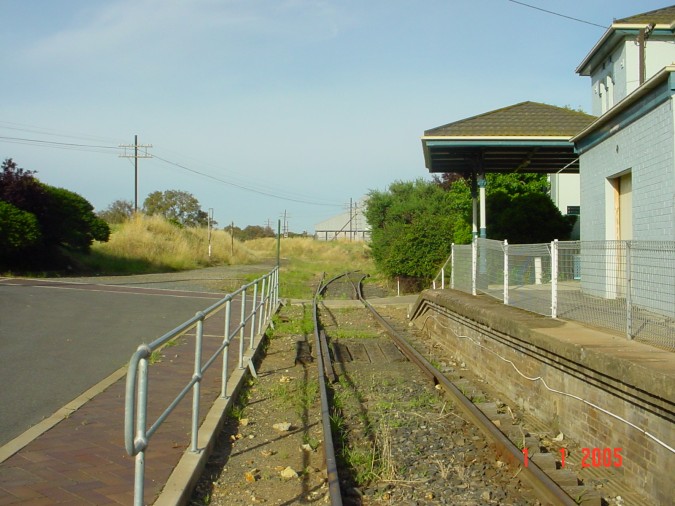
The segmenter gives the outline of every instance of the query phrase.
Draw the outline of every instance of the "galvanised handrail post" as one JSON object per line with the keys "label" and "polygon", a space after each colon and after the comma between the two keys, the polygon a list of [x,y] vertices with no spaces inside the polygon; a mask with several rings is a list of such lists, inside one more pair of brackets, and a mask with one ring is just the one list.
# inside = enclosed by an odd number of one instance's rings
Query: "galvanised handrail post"
{"label": "galvanised handrail post", "polygon": [[260,317],[258,320],[259,324],[258,325],[258,334],[262,334],[263,323],[266,319],[267,315],[266,314],[266,308],[265,304],[266,300],[266,283],[267,279],[265,276],[262,280],[261,294],[259,295],[261,296],[259,308],[260,308]]}
{"label": "galvanised handrail post", "polygon": [[191,445],[191,450],[194,454],[198,452],[198,433],[200,388],[202,376],[201,362],[202,356],[203,332],[203,323],[205,316],[203,312],[197,312],[196,316],[200,318],[197,324],[195,346],[194,371],[193,376],[194,383],[193,388],[192,422]]}
{"label": "galvanised handrail post", "polygon": [[[267,303],[274,297],[275,302],[278,298],[278,266],[262,277],[230,294],[150,343],[140,345],[130,359],[127,374],[125,396],[124,442],[128,455],[135,458],[134,506],[142,506],[144,502],[145,454],[150,439],[173,411],[192,390],[193,398],[191,448],[192,452],[198,452],[200,387],[204,372],[217,360],[221,352],[223,356],[222,387],[221,396],[227,396],[228,359],[229,347],[233,338],[239,333],[240,339],[240,365],[243,369],[243,347],[245,327],[249,318],[258,311],[255,298],[253,302],[253,313],[246,315],[246,294],[247,288],[267,279],[268,294]],[[149,428],[148,426],[148,370],[151,354],[175,338],[182,335],[193,326],[197,326],[194,371],[192,377]],[[202,364],[204,333],[204,320],[224,308],[225,318],[223,342],[217,351]],[[242,294],[241,319],[239,325],[232,329],[232,299],[240,293]],[[270,313],[267,321],[276,305],[269,304]],[[260,334],[263,323],[259,320]],[[251,322],[253,332],[255,324]]]}
{"label": "galvanised handrail post", "polygon": [[256,326],[257,302],[258,285],[257,280],[254,284],[254,288],[252,300],[252,308],[250,330],[250,349],[253,350],[254,348],[254,338],[256,330]]}
{"label": "galvanised handrail post", "polygon": [[244,350],[245,328],[246,320],[245,316],[246,306],[246,286],[242,287],[241,316],[239,334],[239,369],[244,369]]}
{"label": "galvanised handrail post", "polygon": [[147,357],[141,356],[138,365],[138,372],[139,378],[137,396],[137,418],[136,437],[134,443],[134,449],[137,451],[135,459],[135,483],[134,487],[135,501],[135,506],[142,506],[144,493],[145,450],[148,442],[146,432],[147,408],[148,361]]}
{"label": "galvanised handrail post", "polygon": [[228,368],[229,346],[231,339],[230,331],[231,313],[231,300],[228,300],[226,304],[225,314],[224,333],[223,343],[225,347],[223,351],[222,377],[221,386],[221,398],[227,398]]}
{"label": "galvanised handrail post", "polygon": [[269,309],[270,316],[277,304],[278,290],[278,277],[279,269],[280,268],[276,267],[272,276],[271,281],[271,297],[272,297]]}
{"label": "galvanised handrail post", "polygon": [[508,306],[509,302],[509,270],[508,241],[504,239],[503,245],[504,257],[504,261],[503,284],[504,284],[503,291],[503,303]]}
{"label": "galvanised handrail post", "polygon": [[443,266],[441,270],[441,289],[445,289],[445,266]]}
{"label": "galvanised handrail post", "polygon": [[277,305],[279,290],[279,269],[277,266],[272,277],[272,281],[273,283],[271,287],[270,286],[271,294],[270,307],[268,308],[270,319],[273,312]]}

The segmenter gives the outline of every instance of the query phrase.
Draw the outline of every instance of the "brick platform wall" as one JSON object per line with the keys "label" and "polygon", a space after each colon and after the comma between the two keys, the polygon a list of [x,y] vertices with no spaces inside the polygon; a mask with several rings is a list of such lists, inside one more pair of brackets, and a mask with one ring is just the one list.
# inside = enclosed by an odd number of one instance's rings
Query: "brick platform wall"
{"label": "brick platform wall", "polygon": [[[654,500],[654,504],[668,504],[672,499],[674,487],[672,471],[675,467],[675,455],[645,435],[644,430],[671,446],[675,440],[675,404],[672,397],[673,384],[672,377],[664,377],[636,363],[603,353],[604,346],[616,348],[627,341],[573,324],[549,319],[500,304],[485,297],[475,297],[452,291],[430,291],[423,294],[413,312],[415,324],[441,338],[472,371],[482,377],[491,387],[517,403],[522,409],[589,448],[622,448],[623,464],[614,470],[623,475],[627,483]],[[549,387],[583,399],[623,418],[642,429],[637,429],[576,398],[548,391],[541,381],[531,381],[521,376],[542,377]],[[564,335],[575,334],[577,339],[567,340]],[[522,374],[518,374],[512,365],[504,360],[512,361]]]}

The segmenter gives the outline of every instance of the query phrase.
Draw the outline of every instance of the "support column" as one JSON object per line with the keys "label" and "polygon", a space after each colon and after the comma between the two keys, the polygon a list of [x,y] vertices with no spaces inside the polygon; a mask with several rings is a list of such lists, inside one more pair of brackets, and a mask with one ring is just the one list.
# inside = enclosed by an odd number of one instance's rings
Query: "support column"
{"label": "support column", "polygon": [[474,239],[478,237],[478,191],[476,173],[475,171],[472,171],[471,176],[471,182],[472,210],[472,236]]}
{"label": "support column", "polygon": [[480,208],[480,229],[479,238],[486,238],[486,181],[484,173],[480,173],[478,177],[477,184],[479,188]]}

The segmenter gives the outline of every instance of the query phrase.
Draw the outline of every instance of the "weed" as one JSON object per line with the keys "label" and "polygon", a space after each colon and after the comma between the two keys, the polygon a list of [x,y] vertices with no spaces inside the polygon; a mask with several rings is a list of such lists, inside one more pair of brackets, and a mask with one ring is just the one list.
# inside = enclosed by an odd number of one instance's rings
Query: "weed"
{"label": "weed", "polygon": [[321,441],[317,438],[313,437],[307,433],[306,432],[303,436],[303,444],[308,444],[312,449],[313,450],[317,450],[317,449],[320,445]]}
{"label": "weed", "polygon": [[427,408],[433,406],[438,402],[438,398],[431,392],[424,392],[419,395],[407,403],[410,408],[413,409]]}

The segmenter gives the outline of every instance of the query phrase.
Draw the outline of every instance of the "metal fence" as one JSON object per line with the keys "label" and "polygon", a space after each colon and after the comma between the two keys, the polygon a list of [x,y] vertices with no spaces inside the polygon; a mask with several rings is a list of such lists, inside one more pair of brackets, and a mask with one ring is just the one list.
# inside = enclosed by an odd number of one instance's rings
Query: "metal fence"
{"label": "metal fence", "polygon": [[507,241],[477,239],[470,245],[452,245],[452,254],[432,283],[434,288],[449,287],[472,294],[485,293],[510,305],[555,318],[573,320],[621,332],[628,337],[666,349],[675,350],[675,241],[555,241],[545,244],[527,244],[509,245]]}
{"label": "metal fence", "polygon": [[[226,398],[228,375],[228,356],[229,346],[233,339],[239,338],[239,354],[238,367],[242,369],[249,365],[244,363],[245,345],[248,337],[248,348],[254,349],[256,336],[262,334],[278,303],[278,268],[240,288],[151,343],[140,345],[130,360],[127,374],[125,404],[125,446],[129,455],[135,457],[134,505],[143,505],[145,462],[145,452],[153,435],[181,401],[191,392],[193,397],[191,423],[191,452],[198,452],[200,385],[204,372],[222,356],[221,387],[221,397]],[[148,400],[153,394],[148,389],[148,366],[153,352],[196,325],[194,365],[194,373],[184,387],[156,420],[150,426],[147,419]],[[202,358],[204,320],[224,310],[223,344],[204,362]],[[233,314],[232,302],[240,302],[240,309]]]}

